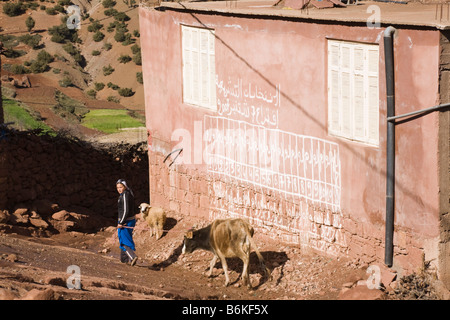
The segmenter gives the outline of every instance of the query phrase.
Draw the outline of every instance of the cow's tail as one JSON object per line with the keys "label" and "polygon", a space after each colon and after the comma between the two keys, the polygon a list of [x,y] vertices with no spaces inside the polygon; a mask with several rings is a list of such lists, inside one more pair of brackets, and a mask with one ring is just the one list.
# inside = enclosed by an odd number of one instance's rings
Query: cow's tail
{"label": "cow's tail", "polygon": [[272,278],[272,276],[270,271],[266,265],[263,257],[259,251],[258,248],[255,243],[252,236],[253,236],[253,229],[250,225],[249,228],[246,228],[248,238],[250,242],[251,247],[252,247],[257,255],[259,261],[261,266],[264,270],[266,274],[266,276],[270,281]]}

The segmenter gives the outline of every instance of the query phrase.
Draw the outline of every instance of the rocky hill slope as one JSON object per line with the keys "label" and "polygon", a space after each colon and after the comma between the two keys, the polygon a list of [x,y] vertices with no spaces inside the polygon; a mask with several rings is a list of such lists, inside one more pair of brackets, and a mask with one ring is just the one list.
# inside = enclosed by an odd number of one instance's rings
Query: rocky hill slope
{"label": "rocky hill slope", "polygon": [[[90,2],[86,0],[41,0],[20,3],[22,7],[13,12],[4,5],[19,5],[15,2],[3,1],[0,10],[0,39],[4,48],[1,58],[2,93],[24,103],[32,114],[55,130],[67,129],[78,135],[92,136],[99,133],[80,125],[80,121],[75,121],[66,115],[54,111],[56,102],[55,93],[60,92],[82,103],[88,110],[101,109],[126,109],[141,115],[142,121],[144,113],[144,102],[140,55],[138,9],[136,5],[128,6],[125,1],[105,0],[95,0]],[[81,14],[79,29],[69,29],[67,20],[74,22],[78,12],[71,10],[75,4]],[[26,22],[30,18],[35,22],[30,29]],[[48,59],[43,58],[43,50],[48,54]]]}

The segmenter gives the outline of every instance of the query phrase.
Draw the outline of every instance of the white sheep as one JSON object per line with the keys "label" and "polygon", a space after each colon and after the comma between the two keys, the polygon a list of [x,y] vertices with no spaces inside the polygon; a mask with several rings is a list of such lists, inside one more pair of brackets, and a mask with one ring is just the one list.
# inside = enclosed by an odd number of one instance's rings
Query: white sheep
{"label": "white sheep", "polygon": [[166,213],[162,208],[158,207],[153,207],[146,203],[141,203],[139,207],[142,219],[146,221],[150,228],[150,234],[151,238],[156,232],[156,240],[160,239],[163,233],[164,226],[166,219]]}

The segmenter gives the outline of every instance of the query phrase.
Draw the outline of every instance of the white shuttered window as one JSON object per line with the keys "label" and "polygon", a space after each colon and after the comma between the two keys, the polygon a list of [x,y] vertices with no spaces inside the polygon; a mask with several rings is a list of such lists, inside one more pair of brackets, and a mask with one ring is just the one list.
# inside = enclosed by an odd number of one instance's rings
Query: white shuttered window
{"label": "white shuttered window", "polygon": [[184,26],[182,26],[182,48],[183,70],[183,102],[190,104],[215,110],[217,109],[216,100],[215,69],[215,39],[213,30]]}
{"label": "white shuttered window", "polygon": [[379,50],[378,45],[357,43],[334,40],[328,40],[328,129],[330,134],[358,141],[377,146],[379,145],[379,107],[378,73]]}

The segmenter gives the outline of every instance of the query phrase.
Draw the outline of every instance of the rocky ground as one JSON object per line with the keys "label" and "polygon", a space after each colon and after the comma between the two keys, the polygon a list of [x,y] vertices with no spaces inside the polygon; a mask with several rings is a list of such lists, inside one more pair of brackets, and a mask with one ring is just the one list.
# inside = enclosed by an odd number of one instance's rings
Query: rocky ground
{"label": "rocky ground", "polygon": [[[231,286],[224,287],[224,275],[219,262],[215,267],[212,278],[207,278],[206,274],[212,254],[204,251],[197,251],[189,255],[181,255],[181,248],[184,231],[193,226],[200,227],[208,223],[193,217],[182,217],[170,212],[164,235],[159,241],[149,236],[149,231],[144,222],[138,221],[134,236],[139,257],[137,265],[133,267],[120,263],[118,243],[115,227],[110,223],[94,232],[70,231],[60,226],[62,232],[51,234],[43,231],[43,227],[20,222],[0,224],[0,299],[39,300],[187,300],[291,300],[432,299],[438,299],[432,286],[423,278],[396,279],[396,274],[382,268],[381,289],[369,288],[370,275],[367,271],[368,266],[342,258],[330,257],[292,245],[276,242],[256,233],[255,240],[267,264],[272,271],[272,280],[266,279],[258,265],[256,255],[251,254],[250,276],[253,287],[252,291],[242,286],[239,277],[242,267],[241,260],[229,259]],[[60,213],[47,221],[75,221],[74,216],[70,214],[63,217]],[[81,289],[69,289],[77,284],[73,266],[79,267]]]}

